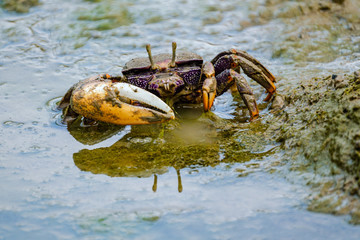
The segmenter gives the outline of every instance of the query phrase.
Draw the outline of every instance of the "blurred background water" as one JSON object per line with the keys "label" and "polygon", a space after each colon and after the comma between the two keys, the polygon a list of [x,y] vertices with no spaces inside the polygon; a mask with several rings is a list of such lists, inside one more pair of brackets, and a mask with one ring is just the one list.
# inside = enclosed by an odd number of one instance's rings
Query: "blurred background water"
{"label": "blurred background water", "polygon": [[[105,127],[99,130],[69,129],[59,123],[60,112],[56,110],[56,103],[71,85],[84,78],[99,73],[119,74],[125,63],[134,57],[146,56],[145,45],[151,43],[154,53],[171,52],[171,41],[177,41],[179,49],[194,51],[209,61],[220,52],[232,48],[244,49],[260,60],[278,79],[279,92],[301,84],[301,79],[317,76],[350,72],[360,68],[360,42],[358,12],[347,12],[347,18],[336,16],[343,6],[329,1],[294,1],[266,0],[246,1],[157,0],[115,1],[46,0],[22,13],[0,9],[0,183],[0,239],[230,239],[360,239],[360,228],[346,223],[346,217],[327,215],[306,211],[307,197],[311,192],[303,182],[290,181],[282,175],[281,153],[275,153],[278,143],[261,139],[266,120],[248,123],[243,120],[247,113],[238,97],[226,93],[215,101],[214,115],[224,119],[225,123],[215,124],[203,118],[187,128],[186,121],[180,121],[181,129],[195,135],[191,139],[176,132],[176,127],[167,130],[164,138],[158,138],[162,126],[138,127]],[[252,82],[253,87],[260,102],[265,96],[262,89]],[[263,119],[270,114],[265,104],[261,109]],[[124,156],[128,161],[114,161]],[[328,14],[327,6],[336,13]],[[104,137],[93,136],[100,131]],[[357,1],[348,1],[355,6]]]}

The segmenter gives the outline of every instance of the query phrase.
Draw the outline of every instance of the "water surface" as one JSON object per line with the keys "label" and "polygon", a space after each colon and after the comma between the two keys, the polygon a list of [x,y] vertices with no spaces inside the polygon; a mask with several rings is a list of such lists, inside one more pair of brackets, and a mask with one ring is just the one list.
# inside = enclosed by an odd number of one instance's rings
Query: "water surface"
{"label": "water surface", "polygon": [[[278,77],[280,91],[300,84],[298,76],[310,76],[351,71],[359,68],[359,35],[350,28],[347,19],[331,23],[332,27],[306,25],[297,30],[291,27],[291,18],[266,12],[274,5],[260,1],[155,1],[142,0],[136,1],[69,1],[49,0],[23,14],[0,10],[0,135],[0,180],[0,239],[166,239],[305,239],[360,239],[360,228],[347,223],[347,217],[321,214],[307,211],[307,198],[312,191],[298,178],[289,181],[284,175],[281,152],[277,151],[278,143],[261,137],[268,126],[266,120],[270,113],[266,104],[260,103],[262,119],[254,123],[246,122],[247,112],[238,96],[227,93],[215,101],[214,115],[204,116],[196,110],[188,116],[185,109],[179,109],[180,119],[173,124],[142,127],[122,127],[104,126],[98,129],[67,128],[59,123],[60,112],[56,110],[56,103],[69,87],[80,79],[99,73],[119,74],[126,61],[136,56],[145,56],[145,44],[150,43],[153,47],[153,53],[170,52],[172,41],[176,41],[180,49],[195,51],[209,61],[218,53],[233,47],[245,50],[256,57]],[[266,95],[261,87],[251,82],[260,102]],[[311,34],[298,44],[290,39],[306,32]]]}

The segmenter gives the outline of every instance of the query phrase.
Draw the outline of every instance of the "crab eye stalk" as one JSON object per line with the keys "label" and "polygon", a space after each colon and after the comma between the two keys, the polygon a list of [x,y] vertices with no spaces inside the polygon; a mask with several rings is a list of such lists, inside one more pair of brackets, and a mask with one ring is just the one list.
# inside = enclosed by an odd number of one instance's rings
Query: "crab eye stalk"
{"label": "crab eye stalk", "polygon": [[154,69],[156,69],[157,68],[154,63],[151,52],[151,46],[152,45],[148,44],[147,43],[146,48],[149,58],[151,64],[151,68]]}
{"label": "crab eye stalk", "polygon": [[175,67],[176,54],[176,50],[177,46],[176,42],[172,42],[172,59],[170,65],[170,67]]}

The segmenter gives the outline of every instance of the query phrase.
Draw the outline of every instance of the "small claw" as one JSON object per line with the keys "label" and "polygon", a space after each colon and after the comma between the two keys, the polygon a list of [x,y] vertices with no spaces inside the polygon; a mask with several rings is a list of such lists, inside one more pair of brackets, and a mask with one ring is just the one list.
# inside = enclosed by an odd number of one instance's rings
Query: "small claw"
{"label": "small claw", "polygon": [[276,88],[274,85],[273,88],[269,91],[268,92],[267,90],[268,94],[264,100],[265,101],[270,101],[272,97],[276,90]]}
{"label": "small claw", "polygon": [[217,84],[215,76],[215,70],[213,64],[209,62],[205,62],[203,66],[203,74],[204,74],[206,78],[203,83],[202,89],[203,93],[203,103],[204,111],[206,112],[210,110],[213,104],[216,94],[216,90]]}
{"label": "small claw", "polygon": [[204,111],[206,112],[210,110],[213,104],[216,94],[213,92],[209,92],[205,90],[203,90],[203,103]]}
{"label": "small claw", "polygon": [[87,118],[119,125],[125,125],[148,124],[164,122],[175,118],[174,113],[170,107],[159,98],[148,91],[127,83],[118,82],[114,83],[110,82],[101,82],[95,81],[80,86],[74,90],[71,99],[71,106],[74,111]]}
{"label": "small claw", "polygon": [[258,110],[256,111],[250,111],[250,116],[251,114],[249,121],[251,121],[256,120],[259,116],[259,111]]}
{"label": "small claw", "polygon": [[207,112],[209,109],[209,97],[207,91],[203,90],[203,107],[205,112]]}

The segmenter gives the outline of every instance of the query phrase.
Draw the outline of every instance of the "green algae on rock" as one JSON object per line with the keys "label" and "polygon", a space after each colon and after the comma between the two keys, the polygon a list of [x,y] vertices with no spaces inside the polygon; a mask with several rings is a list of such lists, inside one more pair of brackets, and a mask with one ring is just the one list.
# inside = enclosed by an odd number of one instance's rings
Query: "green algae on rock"
{"label": "green algae on rock", "polygon": [[126,4],[119,3],[111,1],[105,1],[100,4],[96,5],[91,10],[81,11],[77,20],[89,22],[88,29],[93,29],[101,31],[113,29],[122,26],[130,25],[133,21],[133,18],[131,14],[128,10]]}
{"label": "green algae on rock", "polygon": [[31,7],[39,5],[39,0],[3,0],[1,4],[1,6],[5,9],[9,11],[14,11],[20,13],[27,13]]}

